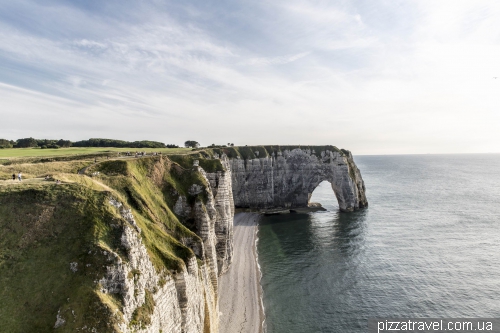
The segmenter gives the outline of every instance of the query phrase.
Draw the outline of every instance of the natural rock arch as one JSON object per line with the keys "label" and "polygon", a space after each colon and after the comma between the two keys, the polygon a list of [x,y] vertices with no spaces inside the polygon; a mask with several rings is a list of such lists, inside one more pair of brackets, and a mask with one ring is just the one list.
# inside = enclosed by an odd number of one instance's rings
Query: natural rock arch
{"label": "natural rock arch", "polygon": [[365,194],[365,187],[360,173],[353,160],[351,153],[345,150],[333,150],[326,149],[318,152],[316,147],[278,150],[271,152],[268,156],[248,159],[234,158],[230,160],[232,176],[232,185],[234,202],[236,207],[244,207],[262,209],[286,209],[306,207],[314,190],[321,182],[325,180],[331,183],[341,211],[347,212],[366,207],[368,203]]}
{"label": "natural rock arch", "polygon": [[[332,184],[328,181],[324,181],[320,182],[310,195],[309,197],[308,204],[309,207],[316,208],[318,203],[321,205],[326,204],[331,204],[338,209],[338,199],[337,201],[332,188]],[[327,199],[326,203],[324,197],[318,197],[322,194],[323,196],[328,195],[331,199],[335,198],[335,200],[331,202]],[[328,192],[321,192],[326,190]]]}

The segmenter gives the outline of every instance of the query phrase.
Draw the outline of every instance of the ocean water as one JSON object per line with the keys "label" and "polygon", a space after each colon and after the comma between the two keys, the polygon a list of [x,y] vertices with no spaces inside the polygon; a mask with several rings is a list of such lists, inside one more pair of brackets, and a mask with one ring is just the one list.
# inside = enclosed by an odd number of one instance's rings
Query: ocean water
{"label": "ocean water", "polygon": [[329,183],[324,182],[314,191],[312,201],[321,203],[329,211],[310,213],[263,217],[259,224],[258,252],[262,275],[263,300],[268,333],[367,332],[367,318],[380,317],[418,317],[422,318],[469,317],[500,317],[500,155],[459,155],[355,156],[366,186],[369,208],[352,213],[340,213],[335,197]]}

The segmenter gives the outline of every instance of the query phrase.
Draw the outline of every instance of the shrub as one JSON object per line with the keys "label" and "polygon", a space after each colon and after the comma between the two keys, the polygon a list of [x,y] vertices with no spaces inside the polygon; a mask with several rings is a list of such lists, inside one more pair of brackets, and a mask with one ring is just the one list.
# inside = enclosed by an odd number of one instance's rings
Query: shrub
{"label": "shrub", "polygon": [[12,144],[9,140],[4,139],[0,139],[0,148],[12,148],[13,145]]}

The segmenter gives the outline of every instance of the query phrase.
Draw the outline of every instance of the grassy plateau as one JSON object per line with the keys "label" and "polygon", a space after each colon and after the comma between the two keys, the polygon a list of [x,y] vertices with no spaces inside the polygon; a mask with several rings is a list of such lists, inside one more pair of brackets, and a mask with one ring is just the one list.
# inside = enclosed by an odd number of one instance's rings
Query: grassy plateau
{"label": "grassy plateau", "polygon": [[160,152],[163,154],[180,154],[188,152],[192,150],[191,148],[130,148],[96,147],[73,147],[69,148],[50,149],[32,148],[14,148],[0,149],[0,159],[6,159],[20,157],[42,157],[71,155],[98,154],[125,152],[132,152],[132,153],[144,151],[149,152]]}

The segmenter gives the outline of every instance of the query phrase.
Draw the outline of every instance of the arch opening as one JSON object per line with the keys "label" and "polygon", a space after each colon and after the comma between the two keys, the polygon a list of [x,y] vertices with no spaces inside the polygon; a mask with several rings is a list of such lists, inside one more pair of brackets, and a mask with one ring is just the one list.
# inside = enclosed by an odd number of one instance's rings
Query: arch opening
{"label": "arch opening", "polygon": [[333,190],[332,185],[329,181],[325,180],[317,185],[314,189],[312,193],[309,194],[308,206],[313,208],[316,204],[320,204],[324,209],[332,211],[335,210],[339,210],[338,200]]}

